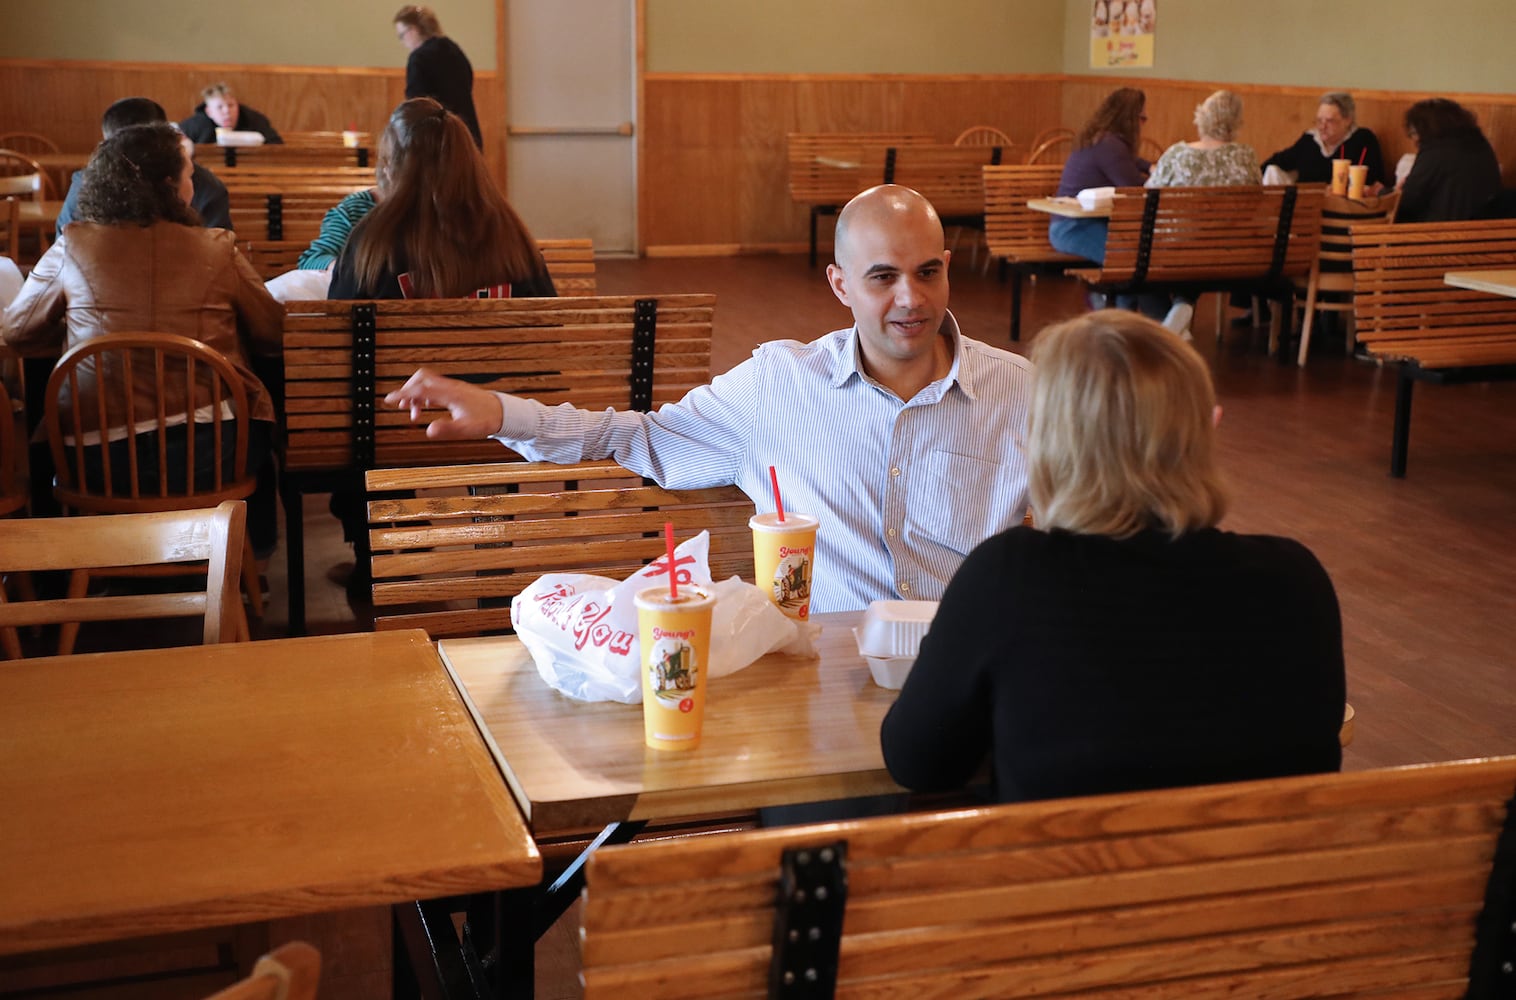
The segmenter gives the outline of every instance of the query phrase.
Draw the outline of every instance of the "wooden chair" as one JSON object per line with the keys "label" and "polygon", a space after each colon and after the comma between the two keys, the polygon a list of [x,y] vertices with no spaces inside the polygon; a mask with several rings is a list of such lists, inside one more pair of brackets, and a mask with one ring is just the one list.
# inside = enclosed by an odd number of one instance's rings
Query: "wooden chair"
{"label": "wooden chair", "polygon": [[1072,149],[1075,136],[1074,130],[1060,127],[1047,129],[1032,140],[1031,150],[1026,159],[1026,164],[1053,163],[1061,165],[1067,158]]}
{"label": "wooden chair", "polygon": [[371,471],[367,475],[375,609],[409,606],[404,612],[376,616],[375,629],[424,628],[434,638],[510,630],[509,600],[545,572],[575,572],[623,579],[664,554],[663,524],[671,520],[680,538],[704,530],[711,531],[710,564],[713,579],[752,578],[751,500],[735,487],[674,491],[651,485],[609,460],[568,465],[523,462]]}
{"label": "wooden chair", "polygon": [[0,147],[0,179],[37,176],[38,180],[33,184],[28,184],[25,190],[10,187],[0,193],[6,195],[29,195],[31,200],[41,200],[54,199],[58,197],[53,191],[52,181],[47,171],[35,160],[23,153],[10,149]]}
{"label": "wooden chair", "polygon": [[[110,514],[192,509],[248,498],[256,489],[258,472],[249,458],[249,404],[243,379],[226,357],[203,343],[172,333],[115,333],[81,343],[64,354],[51,375],[46,392],[44,422],[54,465],[54,495],[65,508],[86,513]],[[214,444],[213,467],[207,483],[196,483],[196,433],[186,433],[185,454],[175,462],[167,437],[175,415],[163,407],[169,383],[192,386],[199,419],[195,426],[209,426]],[[106,440],[112,428],[137,427],[136,448],[128,448],[125,473],[112,467],[110,451],[87,442]],[[241,569],[254,617],[262,616],[262,592],[250,539],[244,538]],[[134,374],[147,371],[155,398],[149,410],[134,396]],[[144,459],[157,471],[150,479],[145,473]]]}
{"label": "wooden chair", "polygon": [[1029,200],[1052,195],[1057,189],[1062,168],[1058,163],[1039,164],[983,166],[986,240],[990,253],[1003,259],[1012,276],[1010,335],[1012,342],[1020,339],[1022,292],[1027,273],[1060,273],[1069,267],[1090,263],[1084,258],[1054,250],[1048,239],[1049,217],[1026,206]]}
{"label": "wooden chair", "polygon": [[37,258],[50,246],[51,225],[22,221],[22,202],[44,201],[50,191],[51,183],[45,171],[34,160],[0,148],[0,198],[6,201],[4,219],[5,226],[3,247],[6,256],[20,264],[22,248],[20,238],[23,225],[35,232]]}
{"label": "wooden chair", "polygon": [[60,147],[47,136],[30,132],[13,131],[0,133],[0,149],[10,149],[25,155],[36,154],[57,154],[61,152]]}
{"label": "wooden chair", "polygon": [[954,139],[953,144],[959,146],[998,146],[1007,150],[1017,145],[1006,133],[995,127],[984,125],[978,125],[967,128]]}
{"label": "wooden chair", "polygon": [[[0,536],[0,574],[67,570],[73,574],[67,596],[61,599],[9,601],[0,588],[0,643],[10,659],[22,656],[16,626],[58,624],[76,632],[80,622],[203,616],[203,643],[208,644],[236,641],[244,628],[238,583],[245,543],[245,504],[241,501],[227,501],[212,509],[179,509],[149,513],[57,518],[28,518],[9,521]],[[208,563],[205,588],[190,592],[84,596],[91,571],[116,572],[123,568],[172,566],[178,576],[188,572],[185,563]],[[72,634],[67,649],[60,648],[60,654],[71,652]]]}
{"label": "wooden chair", "polygon": [[580,940],[585,1000],[648,996],[673,1000],[711,996],[983,997],[1268,998],[1509,997],[1511,928],[1516,917],[1515,756],[1408,767],[934,812],[601,848],[588,861]]}
{"label": "wooden chair", "polygon": [[[1376,222],[1393,223],[1400,196],[1399,190],[1385,196],[1359,201],[1328,193],[1323,199],[1321,248],[1316,261],[1305,282],[1296,281],[1297,291],[1305,291],[1305,300],[1296,299],[1296,307],[1303,311],[1300,342],[1297,360],[1299,366],[1305,366],[1317,311],[1335,312],[1350,320],[1353,309],[1353,283],[1351,225]],[[1352,353],[1355,339],[1349,332],[1344,338],[1346,353]],[[1320,297],[1323,293],[1333,297],[1325,300]]]}
{"label": "wooden chair", "polygon": [[296,941],[280,946],[258,960],[250,976],[246,979],[212,995],[206,1000],[316,1000],[322,957],[317,949],[306,943]]}

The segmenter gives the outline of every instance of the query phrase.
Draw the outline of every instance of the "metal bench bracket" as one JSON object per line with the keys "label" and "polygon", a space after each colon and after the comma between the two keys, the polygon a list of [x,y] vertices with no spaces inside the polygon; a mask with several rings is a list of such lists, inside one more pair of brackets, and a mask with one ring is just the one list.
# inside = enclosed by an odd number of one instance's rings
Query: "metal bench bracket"
{"label": "metal bench bracket", "polygon": [[646,413],[652,409],[652,398],[658,302],[654,299],[639,299],[635,301],[630,386],[630,409]]}
{"label": "metal bench bracket", "polygon": [[830,844],[784,850],[781,862],[781,876],[777,894],[768,995],[772,998],[831,998],[835,989],[847,891],[846,857],[847,841],[840,840]]}
{"label": "metal bench bracket", "polygon": [[352,435],[355,467],[361,470],[373,469],[375,456],[376,330],[376,308],[373,302],[361,302],[353,306],[351,316],[352,348],[352,398],[353,410]]}

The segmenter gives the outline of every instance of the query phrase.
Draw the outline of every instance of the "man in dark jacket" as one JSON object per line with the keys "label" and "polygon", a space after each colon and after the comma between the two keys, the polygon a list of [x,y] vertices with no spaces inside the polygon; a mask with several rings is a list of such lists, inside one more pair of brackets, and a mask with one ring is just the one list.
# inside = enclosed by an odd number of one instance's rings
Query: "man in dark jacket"
{"label": "man in dark jacket", "polygon": [[284,142],[265,115],[250,107],[240,105],[232,89],[225,82],[207,86],[201,93],[202,103],[197,105],[193,114],[179,123],[179,127],[194,143],[201,144],[216,142],[216,129],[221,128],[238,131],[259,132],[270,145]]}
{"label": "man in dark jacket", "polygon": [[[229,211],[229,197],[225,185],[209,170],[197,163],[193,168],[192,178],[194,193],[191,204],[208,228],[233,229]],[[140,96],[117,100],[103,114],[101,124],[103,138],[108,138],[121,129],[131,126],[168,121],[164,109],[155,101]],[[57,219],[57,230],[61,231],[75,216],[83,171],[76,171]],[[192,144],[186,154],[193,155]]]}

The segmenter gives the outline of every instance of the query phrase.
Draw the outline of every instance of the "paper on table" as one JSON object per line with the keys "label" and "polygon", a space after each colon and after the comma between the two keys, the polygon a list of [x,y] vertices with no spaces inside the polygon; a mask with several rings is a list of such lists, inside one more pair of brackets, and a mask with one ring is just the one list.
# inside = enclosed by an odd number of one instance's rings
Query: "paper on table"
{"label": "paper on table", "polygon": [[1082,208],[1087,211],[1093,211],[1103,206],[1109,206],[1113,199],[1115,191],[1113,186],[1083,189],[1077,193],[1076,198]]}

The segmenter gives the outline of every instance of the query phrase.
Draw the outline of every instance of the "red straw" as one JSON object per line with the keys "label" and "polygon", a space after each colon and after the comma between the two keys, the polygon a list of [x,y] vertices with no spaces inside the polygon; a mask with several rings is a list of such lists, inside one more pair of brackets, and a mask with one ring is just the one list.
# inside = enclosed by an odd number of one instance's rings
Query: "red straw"
{"label": "red straw", "polygon": [[672,522],[665,522],[665,532],[669,573],[670,595],[671,600],[678,601],[676,566],[675,559],[675,546]]}
{"label": "red straw", "polygon": [[1366,145],[1362,150],[1359,157],[1358,165],[1363,165],[1363,164],[1366,157],[1367,149]]}
{"label": "red straw", "polygon": [[783,523],[785,520],[784,509],[782,503],[776,470],[773,465],[769,468],[776,504],[778,522]]}

